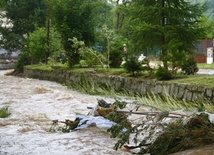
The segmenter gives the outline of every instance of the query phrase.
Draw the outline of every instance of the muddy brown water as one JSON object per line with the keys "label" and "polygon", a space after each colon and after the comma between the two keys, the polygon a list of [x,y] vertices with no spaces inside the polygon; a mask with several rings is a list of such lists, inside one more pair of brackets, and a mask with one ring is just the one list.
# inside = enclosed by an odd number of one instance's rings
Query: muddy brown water
{"label": "muddy brown water", "polygon": [[[64,155],[100,155],[104,154],[108,155],[121,154],[131,154],[123,149],[116,151],[113,148],[117,140],[111,138],[104,128],[91,127],[73,132],[68,133],[54,132],[48,132],[52,124],[52,120],[63,120],[68,119],[73,120],[79,114],[87,115],[89,111],[86,106],[92,107],[97,105],[97,99],[102,98],[98,96],[92,96],[79,93],[59,84],[54,82],[37,80],[38,79],[21,78],[10,76],[4,76],[5,71],[0,71],[0,108],[4,107],[8,107],[12,115],[8,118],[0,118],[0,154],[3,155]],[[112,99],[105,99],[110,101]]]}
{"label": "muddy brown water", "polygon": [[[97,100],[104,97],[98,96],[93,96],[79,93],[57,83],[53,82],[27,78],[22,78],[3,75],[10,70],[0,70],[0,108],[4,107],[8,107],[11,114],[11,116],[7,118],[0,118],[0,155],[42,155],[40,154],[49,155],[128,155],[132,153],[123,148],[117,151],[113,149],[114,145],[117,141],[117,139],[111,139],[105,128],[90,127],[70,133],[52,132],[49,131],[53,120],[75,119],[76,115],[79,114],[87,115],[89,111],[86,107],[92,107],[97,105]],[[189,151],[180,152],[173,155],[214,155],[214,145],[210,145],[199,149],[193,149]],[[104,98],[107,101],[111,102],[115,99],[108,98]]]}

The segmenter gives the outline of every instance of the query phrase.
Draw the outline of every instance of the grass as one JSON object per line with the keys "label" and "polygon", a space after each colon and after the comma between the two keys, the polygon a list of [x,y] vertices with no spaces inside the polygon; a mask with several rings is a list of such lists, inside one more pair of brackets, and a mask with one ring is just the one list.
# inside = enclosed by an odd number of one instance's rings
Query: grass
{"label": "grass", "polygon": [[197,64],[198,68],[203,69],[214,69],[214,63],[210,64],[204,63],[199,63]]}
{"label": "grass", "polygon": [[41,64],[37,64],[33,65],[26,65],[25,68],[30,69],[36,69],[47,70],[51,70],[51,67],[49,65]]}
{"label": "grass", "polygon": [[132,108],[142,107],[149,107],[153,109],[153,110],[162,111],[174,111],[182,109],[186,111],[193,111],[191,110],[198,111],[203,111],[214,112],[214,105],[210,103],[210,102],[204,99],[201,99],[200,103],[198,102],[186,102],[181,100],[177,100],[166,94],[166,98],[159,97],[161,96],[153,95],[151,94],[146,96],[146,97],[136,93],[126,90],[118,91],[116,90],[112,87],[108,85],[99,85],[93,82],[93,80],[90,80],[83,82],[80,84],[72,85],[71,88],[80,92],[87,94],[95,95],[106,96],[113,98],[117,100],[124,100],[122,99],[134,101],[133,103],[132,101]]}
{"label": "grass", "polygon": [[0,118],[6,118],[10,116],[11,114],[8,109],[8,107],[3,107],[5,108],[1,108],[0,111]]}
{"label": "grass", "polygon": [[[169,82],[183,83],[187,83],[199,86],[214,87],[214,76],[212,75],[203,75],[199,74],[193,75],[188,75],[178,74],[176,78],[168,81]],[[72,68],[72,69],[67,66],[60,63],[56,64],[56,65],[66,70],[71,70],[74,72],[83,72],[91,70],[95,70],[98,73],[106,75],[117,75],[125,77],[130,77],[130,74],[126,72],[123,68],[112,68],[105,70],[107,69],[99,68],[81,68],[77,66],[77,67]],[[37,64],[35,65],[29,65],[24,67],[31,69],[52,70],[50,69],[52,68],[48,65],[42,64]],[[214,64],[199,63],[197,64],[199,68],[200,69],[214,69]],[[148,78],[146,73],[142,73],[140,76],[134,78]],[[156,62],[159,63],[161,62]]]}
{"label": "grass", "polygon": [[210,88],[214,87],[214,76],[212,75],[187,75],[189,76],[184,76],[181,78],[174,79],[169,81],[173,82],[182,83],[186,83],[199,86],[205,86]]}
{"label": "grass", "polygon": [[[174,100],[172,97],[167,97],[165,101],[161,98],[156,96],[150,96],[147,98],[143,97],[140,95],[131,93],[131,92],[126,91],[118,92],[109,86],[105,85],[101,86],[96,85],[91,79],[91,81],[89,80],[88,82],[76,85],[72,85],[72,88],[86,94],[109,96],[116,99],[120,99],[120,95],[128,99],[135,100],[136,102],[136,106],[146,106],[151,107],[158,110],[167,110],[171,111],[181,109],[186,109],[186,110],[194,108],[195,109],[199,109],[206,110],[214,112],[214,106],[210,104],[210,103],[206,101],[202,101],[199,105],[199,103],[188,103],[181,101]],[[210,75],[181,75],[181,74],[177,76],[177,78],[169,81],[167,82],[186,83],[193,84],[199,86],[201,86],[214,87],[214,76]],[[71,69],[64,65],[59,66],[67,70],[71,70],[75,72],[83,72],[91,70],[96,70],[96,72],[107,75],[118,75],[126,77],[130,75],[122,68],[110,68],[110,69],[106,71],[105,69],[99,68],[83,68],[75,67]],[[48,65],[40,64],[36,65],[25,66],[28,68],[33,69],[41,69],[46,70],[52,68]],[[214,65],[200,64],[199,63],[199,68],[204,67],[214,66]],[[145,78],[142,76],[138,77],[136,78]]]}

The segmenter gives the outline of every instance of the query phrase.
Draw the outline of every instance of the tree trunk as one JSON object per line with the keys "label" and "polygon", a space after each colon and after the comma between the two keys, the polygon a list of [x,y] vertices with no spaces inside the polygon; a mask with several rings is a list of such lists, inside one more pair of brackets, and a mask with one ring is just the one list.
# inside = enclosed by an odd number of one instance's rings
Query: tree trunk
{"label": "tree trunk", "polygon": [[[167,58],[167,56],[168,52],[167,54],[167,49],[165,49],[164,44],[165,46],[166,42],[165,34],[162,34],[162,57],[163,65],[165,69],[168,69]],[[163,30],[165,26],[167,21],[165,20],[167,20],[165,14],[164,10],[165,6],[165,0],[162,0],[162,24],[161,22]]]}

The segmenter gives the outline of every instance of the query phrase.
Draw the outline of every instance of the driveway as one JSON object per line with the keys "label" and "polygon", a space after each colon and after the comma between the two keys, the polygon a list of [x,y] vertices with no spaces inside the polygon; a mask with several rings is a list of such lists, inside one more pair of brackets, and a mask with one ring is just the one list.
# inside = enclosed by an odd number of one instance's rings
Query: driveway
{"label": "driveway", "polygon": [[206,74],[213,75],[214,73],[214,69],[198,69],[200,70],[196,73],[199,74]]}
{"label": "driveway", "polygon": [[[214,73],[214,69],[198,69],[200,70],[196,73],[199,74],[204,74],[213,75]],[[151,63],[149,65],[153,68],[157,68],[158,66],[159,65],[153,62],[149,62]]]}

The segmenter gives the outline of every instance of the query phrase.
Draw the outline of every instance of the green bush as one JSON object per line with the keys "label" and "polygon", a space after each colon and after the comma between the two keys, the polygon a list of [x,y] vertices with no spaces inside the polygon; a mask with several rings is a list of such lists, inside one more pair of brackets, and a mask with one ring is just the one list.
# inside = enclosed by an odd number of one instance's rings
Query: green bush
{"label": "green bush", "polygon": [[159,80],[167,80],[172,79],[172,73],[167,69],[161,66],[160,65],[155,73],[155,77]]}
{"label": "green bush", "polygon": [[5,108],[1,108],[0,111],[0,118],[5,118],[9,116],[10,116],[11,113],[9,111],[7,107],[3,107]]}
{"label": "green bush", "polygon": [[90,47],[87,47],[84,42],[85,41],[80,41],[76,38],[74,37],[73,39],[69,39],[73,42],[72,49],[71,51],[66,53],[66,54],[68,57],[69,68],[70,67],[75,67],[73,66],[81,62],[82,63],[84,59],[84,63],[88,65],[90,67],[94,67],[100,65],[103,67],[105,66],[104,63],[105,59],[102,54],[94,50]]}
{"label": "green bush", "polygon": [[134,56],[130,56],[129,60],[125,62],[124,66],[123,64],[124,69],[128,72],[131,72],[132,73],[132,77],[133,76],[137,75],[135,74],[138,73],[143,70],[142,63],[138,61],[138,59]]}
{"label": "green bush", "polygon": [[198,70],[197,64],[194,58],[194,56],[189,56],[181,67],[181,68],[185,75],[186,73],[188,75],[193,74],[193,75],[198,72],[199,68]]}
{"label": "green bush", "polygon": [[119,68],[122,62],[122,52],[120,50],[116,49],[114,51],[113,49],[110,53],[110,59],[109,57],[110,61],[110,67],[115,68]]}
{"label": "green bush", "polygon": [[24,72],[23,71],[23,69],[25,65],[29,65],[31,62],[27,52],[22,52],[17,63],[16,64],[15,68],[15,72],[20,73]]}

